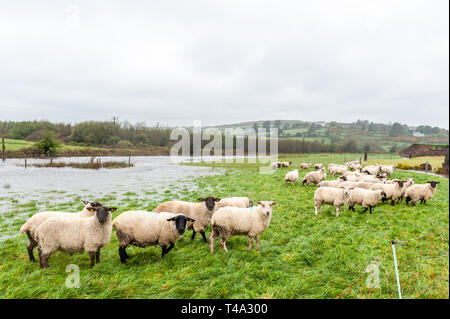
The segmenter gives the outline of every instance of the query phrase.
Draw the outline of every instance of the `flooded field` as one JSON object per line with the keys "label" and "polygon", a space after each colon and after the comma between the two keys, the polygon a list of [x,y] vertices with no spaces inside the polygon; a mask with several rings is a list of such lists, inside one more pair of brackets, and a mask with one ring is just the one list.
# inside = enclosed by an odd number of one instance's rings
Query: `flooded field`
{"label": "flooded field", "polygon": [[[133,167],[127,168],[93,170],[92,169],[58,168],[40,168],[32,167],[24,168],[24,160],[12,159],[0,163],[0,226],[3,226],[0,241],[17,235],[17,230],[6,227],[6,224],[15,224],[18,219],[22,220],[29,215],[42,210],[47,210],[64,205],[68,211],[75,211],[80,204],[80,200],[93,200],[104,201],[105,205],[120,205],[128,198],[152,202],[159,201],[168,197],[176,199],[181,191],[185,194],[194,190],[196,186],[193,180],[199,176],[218,174],[222,170],[209,168],[189,166],[172,163],[170,157],[132,157]],[[53,162],[90,162],[90,157],[55,158]],[[128,161],[128,157],[100,157],[102,161]],[[34,159],[28,159],[28,165],[47,162],[50,160]]]}

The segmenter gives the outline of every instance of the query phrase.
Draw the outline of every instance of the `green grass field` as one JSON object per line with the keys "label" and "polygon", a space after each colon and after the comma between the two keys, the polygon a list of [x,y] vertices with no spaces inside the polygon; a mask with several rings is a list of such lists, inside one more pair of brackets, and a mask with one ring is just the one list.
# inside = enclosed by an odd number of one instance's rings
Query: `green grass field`
{"label": "green grass field", "polygon": [[[161,249],[157,247],[144,248],[129,248],[130,258],[125,266],[119,262],[117,241],[114,231],[110,244],[102,250],[101,263],[89,270],[89,258],[87,254],[75,254],[71,256],[57,251],[50,259],[50,269],[40,270],[38,263],[30,263],[26,251],[27,240],[25,234],[2,241],[0,252],[0,298],[335,298],[352,282],[379,256],[385,251],[392,239],[408,239],[449,226],[449,184],[447,179],[436,177],[431,178],[441,181],[435,196],[424,205],[416,206],[379,204],[372,214],[361,212],[361,207],[357,207],[355,213],[343,208],[337,219],[334,207],[324,206],[322,215],[314,216],[313,187],[283,185],[283,178],[288,169],[277,170],[274,174],[261,175],[257,164],[190,164],[225,168],[224,174],[197,178],[198,191],[191,191],[181,181],[172,190],[167,192],[167,199],[173,198],[174,194],[183,194],[179,199],[193,201],[200,196],[248,196],[255,202],[259,200],[276,200],[270,226],[261,236],[261,251],[247,251],[248,239],[243,236],[232,237],[227,243],[229,253],[224,253],[216,241],[216,252],[211,256],[208,245],[202,242],[199,235],[192,243],[188,231],[164,259],[160,259]],[[331,162],[356,159],[360,155],[334,154],[282,157],[282,159],[291,160],[297,168],[301,162],[321,162],[326,165]],[[35,202],[24,205],[17,205],[0,219],[0,231],[13,228],[18,230],[26,218],[9,223],[9,218],[19,212],[30,216],[36,213]],[[158,202],[144,202],[132,194],[122,194],[123,198],[114,216],[131,209],[152,209],[157,206]],[[65,283],[67,277],[66,268],[70,263],[80,266],[80,288],[66,288]],[[60,209],[76,211],[82,209],[81,198],[71,198],[65,205],[55,206],[49,203],[47,209],[55,210]],[[396,171],[393,178],[415,177],[417,183],[423,183],[430,179],[427,175]],[[448,257],[448,236],[447,247],[436,247],[436,253]],[[107,205],[112,197],[95,199]],[[378,159],[390,159],[391,155],[376,155]],[[421,298],[434,297],[432,293],[424,293]],[[448,299],[448,276],[447,272],[447,295]],[[381,294],[382,299],[389,296]],[[302,177],[305,171],[299,171]],[[444,271],[439,268],[432,271]]]}
{"label": "green grass field", "polygon": [[[32,146],[34,143],[29,141],[23,140],[5,139],[5,145],[6,151],[10,151],[17,150],[28,147]],[[60,150],[76,150],[85,148],[86,147],[71,145],[65,144],[61,144]],[[90,147],[93,149],[99,149],[101,148],[95,147]],[[1,145],[1,140],[0,143]]]}

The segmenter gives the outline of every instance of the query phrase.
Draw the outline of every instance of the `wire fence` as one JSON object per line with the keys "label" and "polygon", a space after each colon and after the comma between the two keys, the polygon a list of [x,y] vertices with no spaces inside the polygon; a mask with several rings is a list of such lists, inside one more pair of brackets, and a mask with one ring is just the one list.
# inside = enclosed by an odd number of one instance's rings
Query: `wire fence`
{"label": "wire fence", "polygon": [[437,231],[404,241],[396,240],[391,243],[382,254],[372,263],[339,295],[336,299],[389,299],[393,298],[416,299],[432,299],[449,298],[449,227]]}

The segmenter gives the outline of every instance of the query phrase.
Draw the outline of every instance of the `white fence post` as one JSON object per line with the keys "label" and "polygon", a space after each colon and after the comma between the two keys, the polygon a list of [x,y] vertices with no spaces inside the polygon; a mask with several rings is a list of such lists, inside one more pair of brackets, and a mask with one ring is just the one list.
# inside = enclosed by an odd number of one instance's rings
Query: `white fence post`
{"label": "white fence post", "polygon": [[402,299],[401,288],[400,284],[400,280],[398,271],[398,267],[397,263],[395,247],[395,242],[393,239],[391,243],[392,245],[392,249],[393,253],[394,261],[396,276],[397,284],[399,299]]}

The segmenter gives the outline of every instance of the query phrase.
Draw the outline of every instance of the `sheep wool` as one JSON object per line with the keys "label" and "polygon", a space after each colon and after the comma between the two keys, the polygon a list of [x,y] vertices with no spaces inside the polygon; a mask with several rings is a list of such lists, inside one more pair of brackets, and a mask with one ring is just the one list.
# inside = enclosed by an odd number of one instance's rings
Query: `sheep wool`
{"label": "sheep wool", "polygon": [[412,205],[415,206],[416,202],[420,200],[421,204],[425,204],[427,200],[431,199],[434,195],[437,189],[437,184],[441,183],[436,181],[435,181],[431,181],[424,184],[415,184],[407,188],[405,194],[406,198],[406,202],[407,204],[411,201]]}
{"label": "sheep wool", "polygon": [[336,209],[336,217],[338,217],[340,213],[340,207],[346,204],[348,201],[350,193],[350,189],[348,188],[318,187],[314,193],[315,209],[315,215],[318,216],[318,209],[321,213],[323,204],[333,205]]}
{"label": "sheep wool", "polygon": [[272,215],[272,206],[277,203],[270,201],[260,201],[256,203],[258,206],[252,209],[231,207],[225,207],[218,210],[213,216],[211,220],[212,228],[212,233],[210,237],[210,252],[214,253],[214,242],[217,237],[220,237],[220,242],[224,251],[227,252],[226,241],[233,235],[248,235],[250,242],[248,249],[250,251],[252,247],[253,239],[256,239],[256,249],[260,250],[260,241],[259,234],[265,231],[269,225]]}
{"label": "sheep wool", "polygon": [[401,197],[404,181],[402,180],[395,180],[395,183],[391,184],[387,184],[377,183],[373,185],[370,189],[373,190],[381,190],[385,192],[386,194],[385,200],[391,200],[391,205],[394,205],[394,202]]}
{"label": "sheep wool", "polygon": [[234,207],[247,208],[253,205],[253,202],[247,197],[231,197],[229,198],[222,198],[216,205],[216,211],[220,208],[229,206]]}
{"label": "sheep wool", "polygon": [[296,169],[292,171],[291,171],[286,174],[284,179],[284,183],[290,182],[293,186],[297,180],[298,180],[299,176],[298,170]]}
{"label": "sheep wool", "polygon": [[322,181],[326,179],[326,173],[325,168],[321,168],[321,169],[317,171],[309,172],[305,175],[303,180],[302,182],[303,186],[305,183],[308,185],[312,183],[313,183],[316,185],[317,185]]}
{"label": "sheep wool", "polygon": [[382,200],[385,196],[384,191],[380,190],[372,190],[360,188],[351,189],[349,197],[349,209],[354,210],[354,205],[360,205],[364,208],[363,212],[367,211],[367,209],[370,209],[370,213],[372,213],[372,208],[376,206],[379,200]]}
{"label": "sheep wool", "polygon": [[308,163],[301,163],[300,168],[303,169],[309,169],[311,167],[312,163],[306,164]]}

